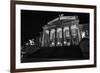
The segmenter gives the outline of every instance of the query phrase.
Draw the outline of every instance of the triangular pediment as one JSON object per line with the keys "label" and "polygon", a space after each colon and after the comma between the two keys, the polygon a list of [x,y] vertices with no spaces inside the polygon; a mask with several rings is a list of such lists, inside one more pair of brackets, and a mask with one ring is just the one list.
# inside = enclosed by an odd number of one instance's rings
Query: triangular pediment
{"label": "triangular pediment", "polygon": [[56,18],[48,22],[47,25],[44,26],[43,29],[46,29],[50,27],[53,27],[65,25],[72,23],[78,23],[79,21],[78,16],[63,16]]}

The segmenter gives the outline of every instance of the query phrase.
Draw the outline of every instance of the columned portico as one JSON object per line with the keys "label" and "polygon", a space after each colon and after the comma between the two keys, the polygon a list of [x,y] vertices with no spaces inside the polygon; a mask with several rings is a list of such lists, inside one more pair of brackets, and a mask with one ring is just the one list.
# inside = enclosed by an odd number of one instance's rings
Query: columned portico
{"label": "columned portico", "polygon": [[49,22],[48,23],[47,25],[43,26],[43,31],[42,42],[42,46],[45,47],[62,46],[67,46],[74,45],[78,45],[81,38],[80,36],[79,25],[78,27],[79,23],[79,20],[77,16],[61,16]]}

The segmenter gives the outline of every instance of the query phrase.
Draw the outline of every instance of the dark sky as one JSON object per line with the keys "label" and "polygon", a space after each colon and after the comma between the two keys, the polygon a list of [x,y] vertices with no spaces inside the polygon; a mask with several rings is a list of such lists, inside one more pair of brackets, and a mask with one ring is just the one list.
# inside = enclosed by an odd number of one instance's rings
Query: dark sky
{"label": "dark sky", "polygon": [[61,15],[63,13],[65,17],[66,16],[78,15],[78,17],[80,21],[79,23],[81,24],[88,23],[89,23],[89,13],[78,13],[66,12],[58,12],[44,11],[40,11],[26,10],[21,10],[21,42],[22,44],[28,41],[29,39],[39,36],[39,32],[42,31],[42,26],[48,24],[46,23],[58,17],[60,13]]}

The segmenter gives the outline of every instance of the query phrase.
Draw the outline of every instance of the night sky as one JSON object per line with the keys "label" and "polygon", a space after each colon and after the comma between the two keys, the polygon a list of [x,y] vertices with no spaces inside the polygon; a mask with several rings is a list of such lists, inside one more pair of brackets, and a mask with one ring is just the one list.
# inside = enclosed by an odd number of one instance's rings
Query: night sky
{"label": "night sky", "polygon": [[44,11],[40,11],[26,10],[21,10],[21,44],[24,44],[25,43],[30,39],[40,36],[39,33],[40,32],[42,31],[42,26],[48,24],[46,23],[58,17],[60,13],[61,14],[65,14],[63,15],[66,16],[78,15],[78,17],[80,21],[79,23],[81,24],[88,23],[89,23],[89,13],[79,13],[65,12],[58,12]]}

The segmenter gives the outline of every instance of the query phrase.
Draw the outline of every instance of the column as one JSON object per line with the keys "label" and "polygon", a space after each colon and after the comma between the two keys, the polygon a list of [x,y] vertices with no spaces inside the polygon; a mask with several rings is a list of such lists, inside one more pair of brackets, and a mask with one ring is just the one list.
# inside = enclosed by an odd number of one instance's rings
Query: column
{"label": "column", "polygon": [[55,47],[57,43],[57,36],[56,38],[57,32],[57,28],[55,28]]}
{"label": "column", "polygon": [[64,46],[64,36],[63,31],[64,27],[62,27],[62,46]]}
{"label": "column", "polygon": [[71,27],[72,23],[70,26],[69,24],[69,28],[70,40],[71,42],[70,42],[72,46],[72,39]]}
{"label": "column", "polygon": [[50,32],[51,30],[49,28],[49,42],[48,46],[50,47]]}
{"label": "column", "polygon": [[43,30],[42,39],[42,47],[44,47],[44,32]]}
{"label": "column", "polygon": [[81,35],[78,24],[77,25],[78,33],[79,41],[80,41],[82,37],[81,36]]}

